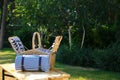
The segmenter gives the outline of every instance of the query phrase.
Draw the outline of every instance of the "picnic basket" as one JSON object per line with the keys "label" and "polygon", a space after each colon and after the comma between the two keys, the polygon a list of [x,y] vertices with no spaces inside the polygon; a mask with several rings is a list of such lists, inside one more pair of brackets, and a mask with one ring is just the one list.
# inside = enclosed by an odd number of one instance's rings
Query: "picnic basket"
{"label": "picnic basket", "polygon": [[[49,62],[50,60],[50,70],[54,70],[54,67],[56,56],[57,51],[59,47],[61,41],[63,37],[61,36],[57,36],[56,35],[55,40],[52,45],[49,49],[42,48],[41,46],[41,42],[40,33],[36,32],[34,32],[32,40],[32,49],[28,50],[25,50],[25,48],[22,42],[19,37],[15,36],[13,37],[9,37],[8,39],[10,43],[12,46],[12,47],[17,54],[24,55],[49,55],[50,59]],[[37,37],[38,43],[39,44],[35,44],[35,41]]]}

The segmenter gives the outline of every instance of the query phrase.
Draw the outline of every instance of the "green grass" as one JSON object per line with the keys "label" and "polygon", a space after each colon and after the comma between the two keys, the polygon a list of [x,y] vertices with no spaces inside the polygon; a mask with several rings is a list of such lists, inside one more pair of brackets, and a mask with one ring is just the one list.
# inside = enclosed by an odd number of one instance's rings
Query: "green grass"
{"label": "green grass", "polygon": [[59,70],[62,70],[70,74],[71,75],[71,79],[69,80],[120,80],[120,73],[116,72],[113,72],[101,70],[90,68],[77,67],[73,66],[64,65],[59,63],[55,63],[58,64],[55,66],[61,69]]}
{"label": "green grass", "polygon": [[[120,80],[120,73],[118,72],[113,72],[101,70],[90,68],[85,68],[81,67],[71,66],[59,63],[56,63],[55,67],[70,74],[71,76],[70,80]],[[5,50],[0,50],[0,64],[10,63],[14,62],[15,56],[16,55],[14,51],[11,49],[3,49]]]}
{"label": "green grass", "polygon": [[16,55],[14,51],[11,49],[7,49],[9,48],[1,50],[0,51],[0,64],[10,63],[14,62],[15,56]]}

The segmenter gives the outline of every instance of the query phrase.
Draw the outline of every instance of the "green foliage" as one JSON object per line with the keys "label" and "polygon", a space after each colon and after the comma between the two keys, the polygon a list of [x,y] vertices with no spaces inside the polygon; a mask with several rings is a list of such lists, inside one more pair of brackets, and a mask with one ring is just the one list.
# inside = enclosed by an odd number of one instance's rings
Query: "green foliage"
{"label": "green foliage", "polygon": [[120,68],[120,44],[116,43],[115,44],[108,48],[100,50],[101,49],[96,49],[86,48],[80,49],[80,47],[76,46],[70,50],[67,46],[64,46],[66,45],[60,47],[57,58],[57,60],[63,63],[69,64],[72,65],[82,66],[89,67],[93,67],[101,69],[109,70],[114,71],[118,71],[119,73],[120,69],[119,66]]}
{"label": "green foliage", "polygon": [[20,38],[22,41],[24,45],[25,46],[30,49],[32,48],[32,37],[34,32],[35,32],[34,28],[30,28],[27,26],[23,26],[25,27],[20,27],[20,29],[15,31],[14,32],[14,36],[16,36],[20,37]]}
{"label": "green foliage", "polygon": [[92,55],[92,49],[90,48],[85,48],[81,49],[79,46],[75,46],[71,48],[73,49],[69,49],[67,46],[63,45],[64,46],[61,46],[59,51],[58,54],[58,60],[64,63],[67,63],[73,65],[84,66],[88,67],[89,66],[93,66],[91,65],[95,62],[93,62],[93,56],[92,58],[93,53]]}
{"label": "green foliage", "polygon": [[[97,0],[70,0],[72,1],[66,0],[65,1],[59,0],[26,0],[24,3],[24,0],[15,0],[14,5],[15,5],[13,9],[9,9],[9,15],[8,22],[11,27],[11,25],[16,26],[29,26],[29,28],[33,29],[33,26],[35,29],[33,30],[40,31],[42,34],[55,36],[57,35],[61,35],[65,36],[64,40],[68,45],[68,30],[69,26],[72,26],[71,32],[72,38],[72,44],[76,44],[81,45],[81,43],[83,31],[82,27],[84,26],[86,31],[85,40],[84,46],[86,47],[90,46],[94,48],[96,47],[98,48],[102,48],[106,47],[115,40],[115,37],[114,36],[119,33],[116,33],[119,31],[115,30],[114,32],[114,28],[117,27],[119,27],[120,24],[118,24],[119,18],[119,8],[117,0],[106,1],[102,0],[101,1]],[[48,31],[43,31],[43,29],[45,29]],[[10,6],[13,5],[12,3]],[[105,5],[107,6],[102,6]],[[107,39],[106,37],[107,35]]]}
{"label": "green foliage", "polygon": [[108,54],[108,56],[106,64],[105,63],[106,69],[114,71],[120,71],[120,67],[119,69],[120,65],[120,46],[119,42],[115,42],[117,43],[114,43],[112,47],[108,49],[106,53]]}
{"label": "green foliage", "polygon": [[104,50],[95,49],[93,52],[94,56],[93,54],[94,64],[93,68],[94,67],[101,68],[101,69],[105,69],[106,65],[105,67],[106,61],[108,61],[109,54],[108,53],[110,52],[107,52]]}

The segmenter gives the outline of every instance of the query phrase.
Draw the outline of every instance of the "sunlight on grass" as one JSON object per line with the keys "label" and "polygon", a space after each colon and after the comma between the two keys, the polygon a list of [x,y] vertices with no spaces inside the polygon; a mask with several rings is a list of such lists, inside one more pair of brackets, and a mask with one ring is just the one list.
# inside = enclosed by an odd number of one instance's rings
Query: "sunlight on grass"
{"label": "sunlight on grass", "polygon": [[80,77],[69,79],[72,80],[92,80],[84,77],[82,77],[80,76]]}
{"label": "sunlight on grass", "polygon": [[88,79],[83,77],[79,77],[78,80],[88,80]]}
{"label": "sunlight on grass", "polygon": [[120,80],[120,75],[119,77],[120,73],[116,72],[106,71],[96,69],[90,68],[78,67],[65,65],[60,63],[56,63],[55,67],[70,74],[71,76],[70,80]]}
{"label": "sunlight on grass", "polygon": [[7,49],[0,50],[0,64],[10,63],[14,62],[15,56],[16,55],[14,51],[12,49],[6,48]]}

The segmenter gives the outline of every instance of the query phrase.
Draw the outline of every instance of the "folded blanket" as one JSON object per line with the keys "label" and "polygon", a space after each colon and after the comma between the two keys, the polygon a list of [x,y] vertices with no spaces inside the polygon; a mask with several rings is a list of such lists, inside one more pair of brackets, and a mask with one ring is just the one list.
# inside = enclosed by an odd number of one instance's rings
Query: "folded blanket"
{"label": "folded blanket", "polygon": [[49,55],[17,55],[15,61],[15,66],[16,70],[20,70],[33,71],[39,71],[37,70],[46,71],[44,72],[49,71],[50,67],[50,63],[49,59],[50,61]]}

